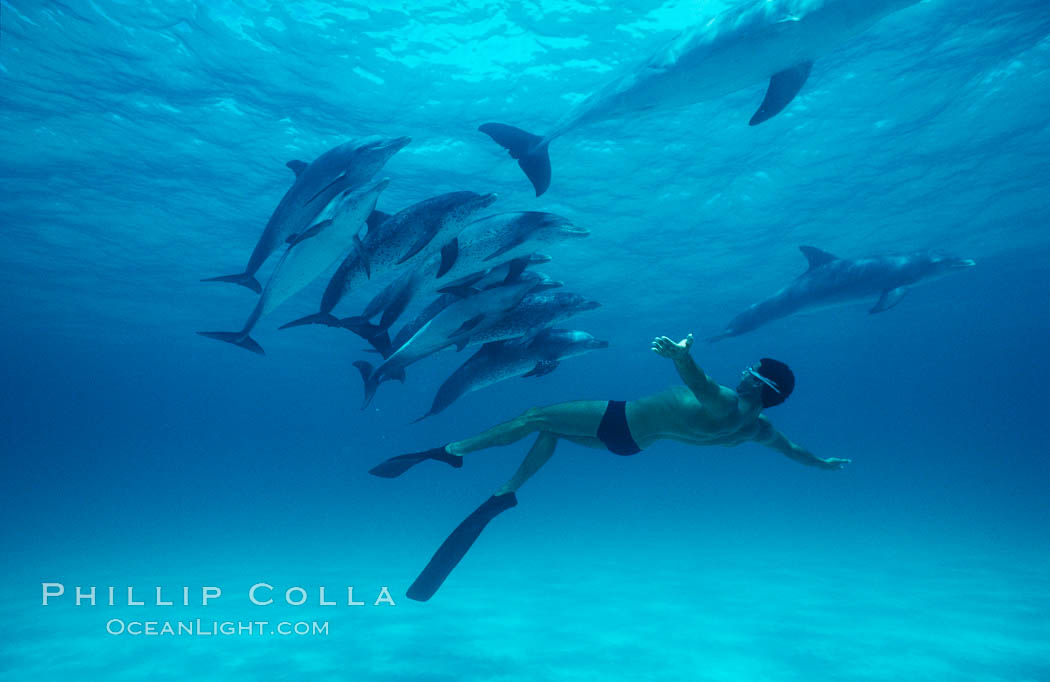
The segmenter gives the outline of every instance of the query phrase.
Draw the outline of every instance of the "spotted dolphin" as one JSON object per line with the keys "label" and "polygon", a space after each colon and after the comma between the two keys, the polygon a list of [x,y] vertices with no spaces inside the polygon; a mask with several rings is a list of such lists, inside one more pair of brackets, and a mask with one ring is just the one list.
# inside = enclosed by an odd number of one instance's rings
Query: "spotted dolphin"
{"label": "spotted dolphin", "polygon": [[515,307],[537,284],[529,278],[523,278],[516,282],[491,288],[462,298],[439,312],[416,332],[413,336],[375,368],[365,360],[352,363],[360,371],[364,384],[365,397],[362,409],[370,403],[379,385],[390,379],[404,380],[404,370],[409,365],[450,346],[463,344],[472,335],[477,334],[500,321],[504,314]]}
{"label": "spotted dolphin", "polygon": [[365,184],[383,167],[390,157],[411,141],[409,137],[391,138],[372,136],[347,142],[330,149],[308,164],[296,159],[286,164],[297,176],[292,186],[285,194],[271,216],[242,273],[201,280],[227,282],[247,287],[260,294],[262,289],[255,276],[257,271],[275,250],[311,226],[334,198],[347,190]]}
{"label": "spotted dolphin", "polygon": [[927,251],[891,256],[879,256],[852,260],[839,258],[829,253],[810,246],[799,246],[809,265],[807,271],[769,298],[754,304],[731,320],[722,333],[706,339],[711,342],[751,331],[772,321],[806,309],[850,302],[868,297],[879,296],[869,313],[877,313],[890,309],[902,300],[911,285],[974,266],[976,261]]}
{"label": "spotted dolphin", "polygon": [[340,261],[352,247],[356,236],[374,209],[379,195],[390,181],[385,179],[362,188],[348,190],[337,199],[331,217],[305,230],[288,248],[275,268],[255,307],[239,332],[198,332],[200,335],[228,342],[259,354],[264,354],[262,347],[249,335],[260,319],[290,297],[304,288],[312,281]]}
{"label": "spotted dolphin", "polygon": [[444,245],[439,254],[435,254],[398,280],[369,304],[362,316],[369,319],[382,314],[381,328],[387,330],[411,302],[422,294],[431,293],[450,285],[471,284],[493,268],[510,263],[511,269],[505,278],[508,283],[524,270],[536,247],[588,236],[590,230],[575,226],[566,218],[550,213],[529,211],[497,214],[479,219],[471,223],[455,238]]}
{"label": "spotted dolphin", "polygon": [[[534,284],[529,293],[497,326],[506,327],[509,317],[516,317],[525,327],[521,332],[506,334],[506,330],[500,330],[498,338],[507,338],[525,333],[528,328],[544,326],[556,322],[554,318],[561,310],[569,307],[565,298],[550,302],[540,293],[563,286],[562,282],[551,279],[542,273],[531,271],[521,272],[508,281],[508,273],[516,265],[509,263],[491,270],[470,286],[460,285],[450,287],[418,313],[412,320],[401,327],[392,341],[385,326],[370,324],[364,316],[345,318],[340,321],[340,326],[351,331],[370,343],[376,351],[386,358],[403,345],[425,325],[444,309],[477,291],[481,291],[517,281],[532,280]],[[583,298],[571,293],[571,303],[582,304]],[[551,318],[541,323],[540,316],[547,312]],[[460,342],[475,344],[473,336]],[[548,310],[544,310],[543,303],[547,303]]]}
{"label": "spotted dolphin", "polygon": [[538,197],[546,191],[552,178],[547,146],[554,140],[582,126],[612,118],[627,117],[654,110],[669,110],[717,98],[767,80],[766,96],[750,121],[750,126],[762,123],[783,110],[804,86],[815,59],[868,29],[883,17],[920,0],[750,0],[680,34],[640,66],[625,71],[573,107],[546,135],[541,136],[501,123],[484,123],[479,129],[509,151],[530,180]]}
{"label": "spotted dolphin", "polygon": [[608,342],[596,339],[586,332],[557,329],[545,329],[532,337],[487,343],[452,374],[439,388],[429,411],[417,421],[438,414],[464,395],[514,377],[539,377],[554,371],[562,360],[608,346]]}
{"label": "spotted dolphin", "polygon": [[482,195],[467,191],[457,191],[435,196],[416,203],[390,216],[376,212],[369,218],[367,232],[333,275],[323,295],[319,312],[283,325],[281,329],[305,324],[316,323],[338,326],[338,321],[331,312],[341,299],[352,290],[369,280],[380,277],[402,266],[413,267],[438,251],[451,239],[457,236],[477,212],[491,205],[498,196],[494,194]]}

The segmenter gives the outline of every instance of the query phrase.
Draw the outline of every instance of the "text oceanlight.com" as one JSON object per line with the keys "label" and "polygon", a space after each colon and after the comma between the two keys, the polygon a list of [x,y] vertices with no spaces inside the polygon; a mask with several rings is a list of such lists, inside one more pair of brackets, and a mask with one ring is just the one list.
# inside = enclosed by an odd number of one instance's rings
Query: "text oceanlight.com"
{"label": "text oceanlight.com", "polygon": [[329,632],[328,622],[294,622],[282,621],[273,623],[268,621],[207,621],[200,619],[173,621],[128,621],[114,618],[106,622],[106,632],[111,635],[150,636],[266,636],[270,635],[287,636],[327,636]]}

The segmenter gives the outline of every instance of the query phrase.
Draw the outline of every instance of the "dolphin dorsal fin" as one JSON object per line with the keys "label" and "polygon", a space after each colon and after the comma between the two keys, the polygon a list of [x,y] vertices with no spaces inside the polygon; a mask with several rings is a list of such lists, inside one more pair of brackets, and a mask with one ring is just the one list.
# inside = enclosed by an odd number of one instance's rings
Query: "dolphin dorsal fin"
{"label": "dolphin dorsal fin", "polygon": [[806,258],[809,264],[808,271],[822,266],[833,261],[838,260],[838,258],[832,254],[814,247],[808,246],[800,246],[799,249]]}
{"label": "dolphin dorsal fin", "polygon": [[288,162],[287,161],[286,166],[294,172],[297,178],[298,178],[308,165],[308,164],[300,160],[292,160]]}

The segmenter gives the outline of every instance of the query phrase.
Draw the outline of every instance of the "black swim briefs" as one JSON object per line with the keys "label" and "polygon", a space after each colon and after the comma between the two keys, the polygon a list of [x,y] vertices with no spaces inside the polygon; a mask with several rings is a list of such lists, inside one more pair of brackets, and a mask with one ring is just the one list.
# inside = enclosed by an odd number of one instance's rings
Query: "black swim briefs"
{"label": "black swim briefs", "polygon": [[597,437],[612,453],[623,456],[638,454],[641,450],[631,435],[626,418],[625,401],[618,401],[610,400],[600,423],[597,433]]}

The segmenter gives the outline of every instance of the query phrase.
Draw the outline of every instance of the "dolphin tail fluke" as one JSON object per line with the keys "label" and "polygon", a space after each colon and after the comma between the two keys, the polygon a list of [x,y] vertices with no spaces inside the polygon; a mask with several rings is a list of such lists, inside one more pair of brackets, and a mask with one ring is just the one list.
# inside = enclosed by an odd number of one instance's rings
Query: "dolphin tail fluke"
{"label": "dolphin tail fluke", "polygon": [[247,334],[240,332],[196,332],[200,335],[206,337],[228,342],[257,354],[265,355],[263,348],[253,339]]}
{"label": "dolphin tail fluke", "polygon": [[380,382],[376,376],[372,364],[366,361],[356,361],[352,364],[357,368],[361,375],[364,385],[364,399],[361,410],[365,409],[373,399]]}
{"label": "dolphin tail fluke", "polygon": [[225,282],[237,284],[244,286],[259,294],[262,292],[262,287],[253,275],[248,273],[239,273],[241,274],[202,279],[201,282]]}
{"label": "dolphin tail fluke", "polygon": [[394,351],[387,329],[380,325],[371,324],[368,320],[362,317],[348,317],[339,321],[338,325],[356,334],[366,341],[385,358],[389,357]]}
{"label": "dolphin tail fluke", "polygon": [[708,343],[713,343],[721,340],[730,336],[729,332],[716,335],[712,336],[705,339]]}
{"label": "dolphin tail fluke", "polygon": [[310,324],[323,324],[327,326],[334,327],[341,326],[339,319],[329,313],[316,313],[294,320],[279,327],[279,329],[283,329]]}
{"label": "dolphin tail fluke", "polygon": [[551,167],[548,152],[548,143],[541,137],[508,125],[497,123],[486,123],[479,127],[479,131],[485,133],[508,151],[511,157],[517,159],[519,165],[533,185],[537,196],[541,195],[548,189],[551,179]]}

